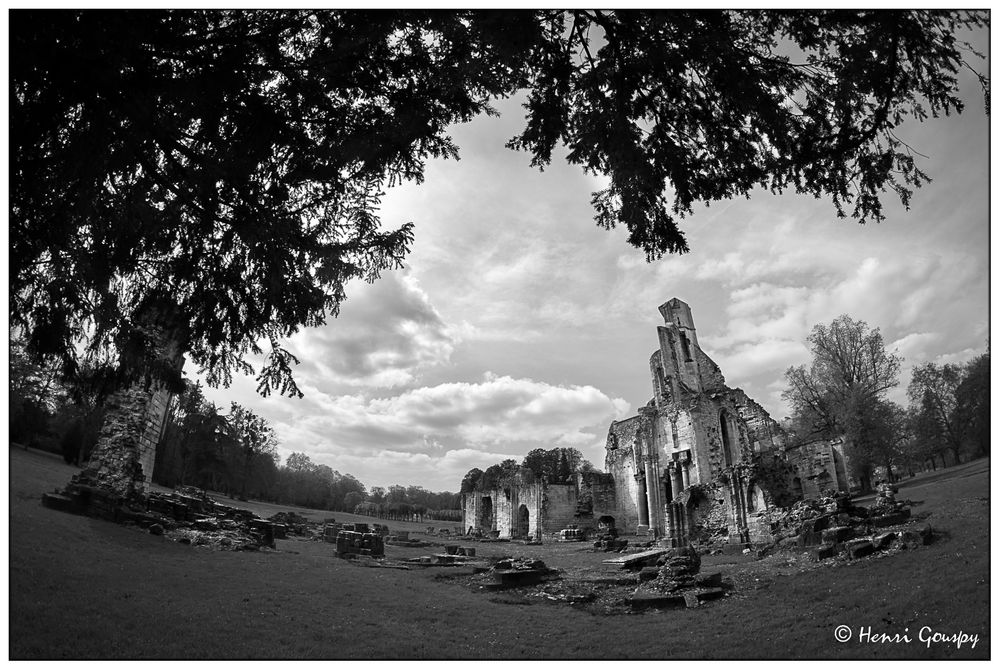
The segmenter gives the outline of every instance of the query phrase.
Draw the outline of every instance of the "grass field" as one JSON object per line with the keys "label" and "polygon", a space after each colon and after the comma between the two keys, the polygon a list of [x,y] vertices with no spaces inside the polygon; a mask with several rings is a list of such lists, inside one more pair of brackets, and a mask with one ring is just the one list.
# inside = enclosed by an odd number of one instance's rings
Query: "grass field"
{"label": "grass field", "polygon": [[[942,536],[936,543],[922,549],[830,567],[812,567],[793,556],[751,561],[745,558],[711,557],[705,560],[728,575],[739,575],[736,594],[700,608],[608,616],[543,599],[490,595],[470,589],[462,568],[376,569],[333,558],[330,544],[289,539],[277,541],[277,551],[224,552],[183,545],[127,527],[50,510],[40,505],[40,495],[64,484],[75,471],[53,455],[32,451],[10,450],[9,655],[12,659],[116,658],[241,659],[250,658],[385,659],[715,658],[868,659],[990,658],[989,465],[985,460],[912,482],[900,490],[900,497],[923,502],[916,507]],[[480,555],[535,555],[570,574],[604,559],[577,544],[550,544],[538,547],[499,543],[475,545]],[[975,648],[940,641],[929,646],[917,639],[922,628],[950,635],[960,631],[980,637]],[[877,634],[910,636],[911,642],[858,642],[858,634],[866,627]],[[388,558],[403,558],[439,550],[389,547]],[[851,626],[852,640],[838,644],[833,634],[838,625]],[[283,507],[248,503],[257,512],[268,516]],[[406,525],[388,521],[389,527],[414,530],[438,523]],[[316,510],[314,519],[332,515]]]}

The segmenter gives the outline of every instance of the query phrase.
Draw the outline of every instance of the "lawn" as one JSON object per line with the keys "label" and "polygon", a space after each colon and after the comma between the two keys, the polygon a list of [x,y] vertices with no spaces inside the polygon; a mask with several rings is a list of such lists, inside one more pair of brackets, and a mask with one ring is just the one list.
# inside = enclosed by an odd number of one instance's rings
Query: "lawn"
{"label": "lawn", "polygon": [[[923,549],[815,568],[794,555],[751,561],[743,557],[706,559],[727,574],[740,574],[739,589],[731,597],[696,608],[608,616],[542,598],[489,594],[469,588],[465,568],[385,569],[364,567],[333,557],[330,544],[291,539],[277,541],[277,551],[227,552],[183,545],[127,527],[50,510],[41,506],[40,495],[64,484],[75,471],[50,454],[16,449],[10,450],[9,655],[12,659],[117,658],[239,659],[252,658],[381,659],[718,658],[871,659],[894,658],[989,658],[989,461],[904,487],[899,496],[921,502],[913,511],[925,514],[941,538]],[[572,574],[605,558],[574,544],[549,544],[539,547],[499,543],[475,545],[480,555],[532,554]],[[951,635],[960,632],[979,635],[978,644],[924,643],[917,639],[921,629]],[[872,634],[910,636],[911,642],[858,642],[858,634],[869,626]],[[390,560],[437,551],[386,547]],[[837,625],[851,626],[852,639],[841,644],[833,638]],[[266,506],[254,510],[267,515],[289,507]],[[316,511],[316,519],[340,515]],[[389,521],[389,527],[415,528]]]}

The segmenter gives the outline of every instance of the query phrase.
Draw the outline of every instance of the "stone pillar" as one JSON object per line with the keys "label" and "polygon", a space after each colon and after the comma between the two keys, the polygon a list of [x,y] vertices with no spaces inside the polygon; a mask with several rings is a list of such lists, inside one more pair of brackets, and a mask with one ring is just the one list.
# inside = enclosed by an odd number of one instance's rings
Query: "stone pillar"
{"label": "stone pillar", "polygon": [[646,486],[646,482],[644,478],[638,478],[639,488],[637,497],[638,517],[638,525],[648,527],[649,523],[649,515]]}
{"label": "stone pillar", "polygon": [[674,504],[669,501],[665,507],[666,514],[665,517],[665,534],[670,546],[675,546],[676,526],[674,515]]}
{"label": "stone pillar", "polygon": [[681,471],[681,464],[677,461],[671,462],[671,471],[673,491],[674,499],[686,488]]}
{"label": "stone pillar", "polygon": [[741,502],[735,474],[731,474],[729,478],[729,486],[730,498],[732,506],[732,516],[733,528],[739,535],[742,524],[741,521],[742,515]]}
{"label": "stone pillar", "polygon": [[648,524],[651,528],[658,529],[660,528],[657,497],[658,485],[652,461],[652,459],[647,458],[645,465],[645,476],[647,499]]}
{"label": "stone pillar", "polygon": [[690,464],[690,459],[686,459],[680,462],[678,466],[681,471],[682,478],[682,482],[684,489],[690,488],[690,474],[689,470]]}

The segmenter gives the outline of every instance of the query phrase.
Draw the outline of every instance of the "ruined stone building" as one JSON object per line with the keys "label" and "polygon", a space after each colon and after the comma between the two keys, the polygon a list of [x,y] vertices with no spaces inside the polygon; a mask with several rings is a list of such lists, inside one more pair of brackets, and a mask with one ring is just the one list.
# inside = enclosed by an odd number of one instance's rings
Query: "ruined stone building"
{"label": "ruined stone building", "polygon": [[516,472],[487,487],[477,489],[463,494],[463,529],[506,538],[536,539],[553,538],[561,531],[572,526],[585,530],[595,530],[602,522],[611,524],[609,513],[614,507],[614,484],[609,476],[599,472],[577,473],[569,481],[557,483],[544,481],[527,468],[519,468]]}
{"label": "ruined stone building", "polygon": [[657,328],[658,347],[648,359],[653,397],[636,415],[611,424],[606,441],[605,475],[591,472],[590,479],[557,484],[535,481],[530,473],[510,478],[495,490],[470,492],[463,499],[465,526],[507,537],[544,537],[572,524],[584,529],[613,525],[619,533],[645,535],[677,545],[695,540],[764,541],[770,529],[756,521],[759,514],[772,504],[779,490],[784,500],[818,496],[822,490],[848,488],[843,444],[836,441],[786,445],[786,434],[761,406],[740,389],[728,387],[719,366],[701,349],[690,307],[676,297],[658,307],[665,323]]}
{"label": "ruined stone building", "polygon": [[768,505],[764,484],[755,478],[752,455],[774,449],[780,430],[764,409],[741,390],[728,387],[720,368],[700,347],[691,310],[687,304],[675,297],[658,308],[665,322],[657,328],[658,346],[649,361],[654,398],[633,417],[611,423],[606,446],[606,468],[616,483],[616,519],[621,529],[657,536],[678,544],[708,532],[728,532],[730,540],[750,541],[749,516]]}

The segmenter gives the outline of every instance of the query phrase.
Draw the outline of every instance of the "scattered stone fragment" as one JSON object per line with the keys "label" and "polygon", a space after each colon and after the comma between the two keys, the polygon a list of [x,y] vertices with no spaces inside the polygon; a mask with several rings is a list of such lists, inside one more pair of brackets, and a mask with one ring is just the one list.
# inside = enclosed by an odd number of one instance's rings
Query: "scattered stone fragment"
{"label": "scattered stone fragment", "polygon": [[860,558],[871,554],[875,552],[873,544],[870,540],[860,539],[847,542],[845,546],[848,556],[853,559]]}
{"label": "scattered stone fragment", "polygon": [[837,546],[833,544],[824,544],[812,550],[810,556],[815,560],[824,560],[836,556],[837,552]]}
{"label": "scattered stone fragment", "polygon": [[721,587],[722,583],[722,572],[714,572],[712,573],[706,573],[700,574],[695,577],[695,584],[700,587]]}

